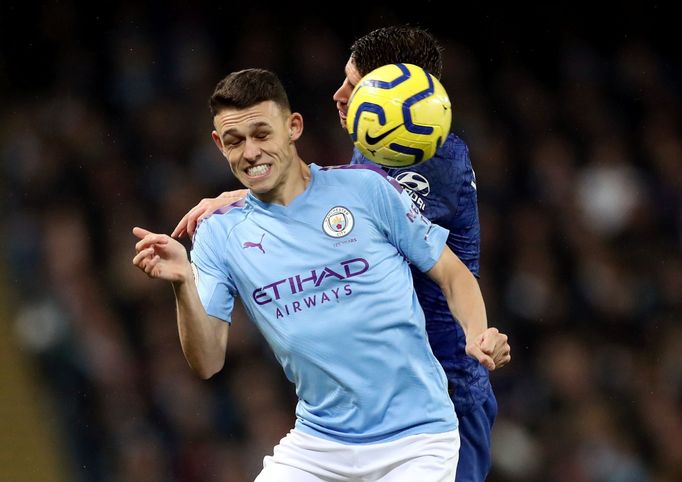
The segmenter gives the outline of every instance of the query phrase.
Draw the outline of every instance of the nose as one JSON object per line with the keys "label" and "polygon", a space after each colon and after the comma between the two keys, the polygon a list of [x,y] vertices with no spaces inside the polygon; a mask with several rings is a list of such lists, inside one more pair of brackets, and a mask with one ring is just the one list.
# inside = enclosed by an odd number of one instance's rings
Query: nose
{"label": "nose", "polygon": [[333,95],[332,99],[337,103],[341,102],[342,98],[341,96],[342,88],[339,88]]}
{"label": "nose", "polygon": [[245,140],[243,156],[246,160],[253,161],[257,160],[261,154],[261,150],[258,144],[254,139],[250,138],[246,138]]}
{"label": "nose", "polygon": [[346,104],[350,95],[351,89],[348,89],[345,81],[336,91],[333,96],[333,100],[338,104]]}

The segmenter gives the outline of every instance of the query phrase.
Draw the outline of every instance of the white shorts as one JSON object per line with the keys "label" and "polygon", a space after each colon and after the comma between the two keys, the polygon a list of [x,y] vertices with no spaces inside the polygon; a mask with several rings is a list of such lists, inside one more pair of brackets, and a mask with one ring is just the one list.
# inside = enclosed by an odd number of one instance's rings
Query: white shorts
{"label": "white shorts", "polygon": [[422,434],[409,436],[389,442],[372,444],[343,444],[316,437],[293,429],[275,447],[272,456],[265,456],[263,463],[264,468],[254,482],[436,482],[454,482],[460,444],[459,432],[455,431],[436,434]]}

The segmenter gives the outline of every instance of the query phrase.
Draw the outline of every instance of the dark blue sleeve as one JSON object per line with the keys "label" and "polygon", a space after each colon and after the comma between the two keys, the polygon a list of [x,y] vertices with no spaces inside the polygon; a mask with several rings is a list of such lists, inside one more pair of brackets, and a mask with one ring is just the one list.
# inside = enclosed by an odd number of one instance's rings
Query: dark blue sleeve
{"label": "dark blue sleeve", "polygon": [[[396,169],[382,168],[408,191],[413,201],[427,218],[450,232],[447,244],[475,276],[479,277],[480,237],[480,228],[475,174],[470,160],[468,147],[465,142],[454,134],[450,134],[434,157],[424,162],[407,168]],[[350,164],[374,164],[355,149]]]}

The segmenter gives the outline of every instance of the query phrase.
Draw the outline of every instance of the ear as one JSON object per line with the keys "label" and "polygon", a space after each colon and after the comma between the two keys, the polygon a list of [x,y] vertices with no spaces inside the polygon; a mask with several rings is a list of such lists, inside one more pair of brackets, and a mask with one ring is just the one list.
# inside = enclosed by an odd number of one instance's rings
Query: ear
{"label": "ear", "polygon": [[303,131],[304,125],[302,114],[295,112],[290,115],[289,124],[289,138],[293,141],[298,140],[301,136]]}
{"label": "ear", "polygon": [[217,131],[213,130],[211,134],[211,136],[216,146],[223,156],[227,157],[224,151],[224,146],[221,138],[217,132]]}

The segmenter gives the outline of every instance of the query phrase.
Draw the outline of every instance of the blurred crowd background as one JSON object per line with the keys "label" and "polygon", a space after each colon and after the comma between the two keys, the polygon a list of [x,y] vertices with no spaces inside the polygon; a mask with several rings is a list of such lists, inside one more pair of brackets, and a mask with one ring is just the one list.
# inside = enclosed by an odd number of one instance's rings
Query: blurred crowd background
{"label": "blurred crowd background", "polygon": [[[261,338],[238,308],[225,369],[207,382],[189,370],[178,343],[172,291],[167,283],[150,280],[132,266],[134,224],[169,234],[183,214],[202,198],[239,187],[210,139],[211,121],[206,101],[217,81],[230,71],[255,65],[279,72],[307,128],[298,149],[309,163],[346,164],[352,144],[340,127],[331,96],[341,81],[351,41],[374,28],[398,22],[428,27],[445,46],[444,84],[453,102],[453,129],[468,143],[477,177],[482,235],[482,286],[490,322],[510,335],[513,363],[491,376],[501,410],[494,430],[494,467],[490,482],[673,482],[682,480],[682,64],[673,13],[656,4],[624,7],[603,16],[570,4],[499,10],[420,2],[418,14],[381,4],[336,5],[328,16],[289,1],[278,6],[170,1],[94,3],[68,1],[3,2],[0,12],[0,274],[2,361],[0,392],[0,479],[9,481],[138,482],[246,482],[258,472],[262,459],[293,424],[294,393]],[[19,374],[31,384],[20,417],[2,404],[23,386]],[[34,427],[27,446],[47,449],[14,450],[24,427]],[[57,462],[44,470],[46,453]]]}

